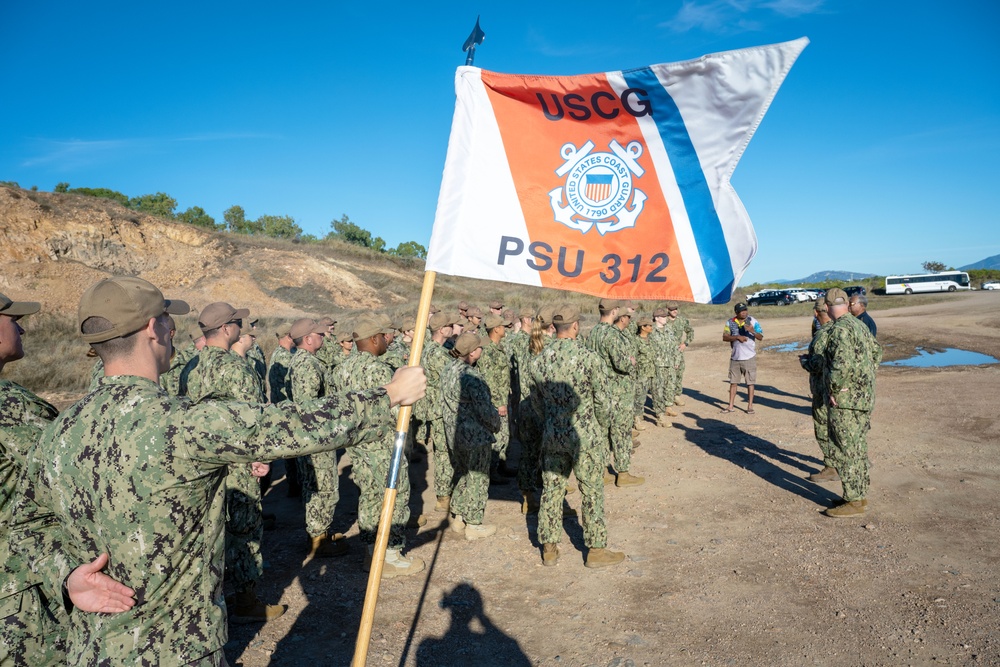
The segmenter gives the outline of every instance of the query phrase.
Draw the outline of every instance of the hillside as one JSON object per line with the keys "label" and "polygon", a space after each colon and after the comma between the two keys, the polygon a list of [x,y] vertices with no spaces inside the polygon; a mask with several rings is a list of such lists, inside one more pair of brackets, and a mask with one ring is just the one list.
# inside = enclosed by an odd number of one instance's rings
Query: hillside
{"label": "hillside", "polygon": [[958,268],[961,270],[984,269],[1000,270],[1000,255],[995,255]]}
{"label": "hillside", "polygon": [[804,278],[793,280],[788,280],[772,281],[777,284],[809,284],[829,282],[846,281],[862,280],[873,276],[875,274],[832,270],[816,272]]}

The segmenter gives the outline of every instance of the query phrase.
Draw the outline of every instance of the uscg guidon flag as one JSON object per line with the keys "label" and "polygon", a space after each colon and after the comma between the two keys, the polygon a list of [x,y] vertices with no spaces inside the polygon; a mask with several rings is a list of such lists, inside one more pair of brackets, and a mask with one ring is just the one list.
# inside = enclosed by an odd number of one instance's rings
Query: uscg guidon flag
{"label": "uscg guidon flag", "polygon": [[447,274],[555,288],[618,298],[667,299],[725,304],[756,251],[756,238],[749,217],[729,181],[735,167],[789,69],[809,41],[801,40],[704,56],[695,60],[599,74],[560,77],[500,74],[465,65],[455,75],[457,100],[426,269]]}

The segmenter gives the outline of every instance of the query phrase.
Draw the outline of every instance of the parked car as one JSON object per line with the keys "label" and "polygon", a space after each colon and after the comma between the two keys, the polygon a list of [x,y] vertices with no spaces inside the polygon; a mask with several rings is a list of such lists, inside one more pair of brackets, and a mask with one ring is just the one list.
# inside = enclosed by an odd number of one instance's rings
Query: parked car
{"label": "parked car", "polygon": [[991,282],[986,282],[982,284],[982,290],[1000,290],[1000,282],[996,281],[989,281]]}
{"label": "parked car", "polygon": [[748,306],[773,305],[788,305],[796,302],[796,298],[790,294],[786,292],[778,290],[761,291],[747,300]]}
{"label": "parked car", "polygon": [[780,290],[792,295],[798,302],[809,301],[815,301],[815,294],[804,288],[787,288],[789,289]]}
{"label": "parked car", "polygon": [[864,286],[857,285],[853,286],[850,286],[843,288],[848,297],[852,297],[858,294],[865,295],[867,294],[867,290]]}

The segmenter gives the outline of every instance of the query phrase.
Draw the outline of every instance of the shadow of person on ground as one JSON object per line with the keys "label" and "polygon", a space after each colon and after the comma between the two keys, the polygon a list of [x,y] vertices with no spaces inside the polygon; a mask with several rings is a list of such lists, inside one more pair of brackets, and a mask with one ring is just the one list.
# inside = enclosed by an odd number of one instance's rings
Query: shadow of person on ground
{"label": "shadow of person on ground", "polygon": [[467,582],[458,585],[440,601],[440,606],[451,611],[451,624],[445,635],[439,638],[428,638],[422,641],[417,650],[415,663],[419,667],[438,667],[450,665],[503,665],[507,667],[528,667],[532,664],[515,639],[506,635],[496,627],[485,613],[482,598],[478,590]]}
{"label": "shadow of person on ground", "polygon": [[[695,420],[695,428],[676,423],[674,427],[684,432],[686,439],[711,455],[721,458],[753,473],[779,488],[827,508],[841,497],[837,494],[808,480],[804,477],[823,463],[816,457],[783,449],[768,441],[745,432],[733,425],[716,419],[706,418],[690,413],[684,415]],[[791,467],[801,472],[801,476],[793,471],[786,470],[782,465]]]}

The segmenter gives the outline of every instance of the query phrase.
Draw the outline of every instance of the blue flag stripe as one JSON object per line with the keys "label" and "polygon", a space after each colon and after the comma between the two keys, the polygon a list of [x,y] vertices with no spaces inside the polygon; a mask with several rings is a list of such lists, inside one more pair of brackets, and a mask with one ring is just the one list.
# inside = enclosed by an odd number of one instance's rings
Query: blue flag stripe
{"label": "blue flag stripe", "polygon": [[691,223],[692,230],[714,303],[726,303],[735,279],[729,251],[720,220],[696,152],[680,112],[673,99],[660,83],[650,67],[621,72],[628,86],[646,91],[653,111],[653,119],[671,163],[681,195]]}

